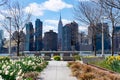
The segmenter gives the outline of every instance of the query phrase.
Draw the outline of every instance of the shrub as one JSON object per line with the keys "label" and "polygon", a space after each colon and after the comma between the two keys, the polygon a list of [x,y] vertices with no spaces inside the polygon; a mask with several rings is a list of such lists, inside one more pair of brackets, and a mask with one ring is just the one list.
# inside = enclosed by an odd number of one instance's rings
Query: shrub
{"label": "shrub", "polygon": [[91,67],[86,65],[86,67],[85,65],[83,69],[84,73],[92,72],[93,69]]}
{"label": "shrub", "polygon": [[74,68],[81,69],[82,65],[78,62],[76,62],[69,67],[72,69]]}
{"label": "shrub", "polygon": [[54,58],[53,56],[54,60],[59,61],[61,60],[61,57],[59,56],[54,56]]}
{"label": "shrub", "polygon": [[72,75],[78,77],[78,75],[81,73],[77,70],[73,72],[72,71]]}
{"label": "shrub", "polygon": [[10,61],[10,58],[8,57],[0,57],[0,62],[5,61]]}
{"label": "shrub", "polygon": [[23,77],[26,79],[36,80],[37,75],[38,77],[39,72],[27,72],[29,73],[25,73]]}
{"label": "shrub", "polygon": [[82,80],[93,80],[95,78],[95,74],[91,72],[89,73],[83,73],[79,75],[79,78]]}
{"label": "shrub", "polygon": [[89,66],[90,65],[81,64],[78,62],[69,62],[70,66],[73,76],[77,77],[78,79],[79,80],[120,80],[120,76],[116,75],[110,73],[96,68]]}
{"label": "shrub", "polygon": [[106,58],[106,62],[108,66],[109,65],[111,69],[112,70],[116,72],[119,72],[120,74],[120,56],[110,56]]}
{"label": "shrub", "polygon": [[[47,63],[44,61],[39,57],[29,56],[31,57],[23,57],[23,59],[15,60],[13,60],[5,61],[9,59],[2,60],[0,64],[0,76],[5,80],[24,80],[25,77],[23,76],[29,76],[25,78],[27,78],[27,80],[35,80],[33,79],[29,79],[32,78],[30,77],[35,78],[31,76],[35,76],[39,74],[36,74],[36,72],[40,72],[41,71],[45,68],[48,63]],[[32,72],[34,73],[31,73]],[[29,77],[31,78],[28,78]]]}
{"label": "shrub", "polygon": [[71,62],[68,62],[67,66],[69,67],[73,64],[75,63],[73,61],[69,61]]}
{"label": "shrub", "polygon": [[74,58],[76,60],[81,60],[81,56],[79,55],[75,55]]}
{"label": "shrub", "polygon": [[118,60],[114,60],[110,65],[113,71],[118,72],[120,73],[120,61]]}

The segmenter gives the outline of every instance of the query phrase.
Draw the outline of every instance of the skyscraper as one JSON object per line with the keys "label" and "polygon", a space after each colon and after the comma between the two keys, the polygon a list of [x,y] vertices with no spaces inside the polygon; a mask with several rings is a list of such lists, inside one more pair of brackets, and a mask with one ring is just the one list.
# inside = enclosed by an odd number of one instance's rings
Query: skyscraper
{"label": "skyscraper", "polygon": [[21,48],[18,50],[23,51],[25,50],[25,38],[26,36],[24,32],[22,31],[20,31],[20,39],[21,41],[19,47]]}
{"label": "skyscraper", "polygon": [[39,20],[41,19],[36,19],[35,24],[35,50],[38,51],[42,50],[43,46],[42,41],[42,25],[43,23]]}
{"label": "skyscraper", "polygon": [[0,39],[4,39],[4,35],[3,30],[0,30]]}
{"label": "skyscraper", "polygon": [[44,36],[43,45],[44,43],[44,50],[48,51],[53,50],[51,51],[56,51],[57,49],[57,33],[55,32],[52,31],[54,30],[50,30],[50,31],[45,33]]}
{"label": "skyscraper", "polygon": [[3,30],[0,30],[0,50],[1,52],[3,45],[3,41],[4,37],[3,34],[4,36]]}
{"label": "skyscraper", "polygon": [[71,49],[71,32],[70,27],[69,29],[70,24],[66,24],[63,28],[63,35],[62,33],[63,37],[63,45],[62,50],[65,51],[70,51]]}
{"label": "skyscraper", "polygon": [[78,35],[78,24],[74,21],[72,22],[71,22],[69,27],[71,31],[71,44],[72,50],[79,50],[79,46]]}
{"label": "skyscraper", "polygon": [[115,26],[114,31],[114,51],[120,51],[120,26]]}
{"label": "skyscraper", "polygon": [[63,48],[61,49],[66,50],[79,50],[79,46],[78,35],[78,24],[77,23],[73,21],[73,22],[70,23],[65,25],[63,28],[63,33],[62,31],[63,35]]}
{"label": "skyscraper", "polygon": [[26,25],[26,51],[33,51],[34,49],[34,44],[33,46],[34,42],[34,31],[33,27],[32,22],[28,22]]}
{"label": "skyscraper", "polygon": [[[105,50],[109,50],[111,45],[109,34],[109,27],[107,23],[103,23],[103,24],[102,23],[98,23],[95,27],[96,35],[96,39],[95,37],[96,41],[96,49],[97,51],[101,51],[102,47],[102,25],[103,25],[104,29],[104,48]],[[89,44],[93,44],[93,31],[94,31],[92,27],[94,26],[89,26],[88,29],[89,43]]]}
{"label": "skyscraper", "polygon": [[63,24],[62,23],[61,16],[60,14],[60,19],[58,25],[58,50],[62,50],[62,41],[63,43],[62,37],[62,33],[63,29],[62,31]]}

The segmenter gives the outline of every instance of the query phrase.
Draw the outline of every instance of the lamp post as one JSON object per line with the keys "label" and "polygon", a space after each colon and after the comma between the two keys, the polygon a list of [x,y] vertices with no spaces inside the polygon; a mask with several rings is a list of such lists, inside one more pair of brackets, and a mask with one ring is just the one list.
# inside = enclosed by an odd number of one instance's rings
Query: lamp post
{"label": "lamp post", "polygon": [[102,52],[101,56],[104,57],[105,56],[104,53],[104,19],[107,19],[107,17],[102,17],[101,21],[102,23]]}
{"label": "lamp post", "polygon": [[102,55],[100,56],[104,57],[104,22],[103,24],[104,20],[103,22],[104,18],[103,17],[102,24]]}
{"label": "lamp post", "polygon": [[8,19],[10,23],[9,22],[10,27],[9,36],[9,55],[11,55],[11,17],[6,17],[6,19]]}

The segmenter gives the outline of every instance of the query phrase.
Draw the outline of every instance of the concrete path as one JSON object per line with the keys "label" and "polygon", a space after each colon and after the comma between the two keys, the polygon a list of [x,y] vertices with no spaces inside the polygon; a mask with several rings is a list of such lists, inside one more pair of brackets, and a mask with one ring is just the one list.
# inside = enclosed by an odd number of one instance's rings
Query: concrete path
{"label": "concrete path", "polygon": [[69,68],[67,66],[67,62],[63,61],[50,61],[49,64],[46,69],[45,68],[43,72],[41,72],[40,77],[41,78],[37,80],[78,80],[76,78],[71,76],[71,72]]}

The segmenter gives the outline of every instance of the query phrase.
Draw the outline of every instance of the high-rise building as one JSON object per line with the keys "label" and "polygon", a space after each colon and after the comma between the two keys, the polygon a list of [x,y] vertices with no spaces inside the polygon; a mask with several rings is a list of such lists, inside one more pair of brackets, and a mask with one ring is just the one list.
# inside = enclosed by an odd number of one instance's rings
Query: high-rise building
{"label": "high-rise building", "polygon": [[114,29],[114,51],[120,51],[120,26],[116,26]]}
{"label": "high-rise building", "polygon": [[42,41],[42,23],[43,25],[42,21],[39,20],[41,19],[36,19],[35,24],[35,50],[38,51],[42,50],[43,46]]}
{"label": "high-rise building", "polygon": [[79,46],[78,35],[78,24],[74,21],[72,22],[71,22],[69,27],[71,31],[71,44],[72,50],[79,50]]}
{"label": "high-rise building", "polygon": [[88,38],[86,34],[84,33],[86,32],[80,32],[78,36],[79,45],[80,44],[82,44],[87,45],[88,43]]}
{"label": "high-rise building", "polygon": [[1,52],[3,45],[3,41],[4,37],[3,34],[4,36],[3,30],[0,30],[0,50]]}
{"label": "high-rise building", "polygon": [[63,43],[62,37],[62,33],[63,29],[62,31],[63,24],[62,23],[61,16],[60,14],[60,19],[58,25],[58,50],[62,50],[62,41]]}
{"label": "high-rise building", "polygon": [[103,23],[103,24],[102,23],[98,23],[96,26],[95,28],[94,26],[94,30],[93,30],[93,26],[92,25],[88,27],[88,34],[89,42],[87,43],[92,44],[93,44],[93,39],[94,41],[93,37],[93,33],[94,35],[93,31],[95,32],[96,31],[96,33],[94,34],[96,34],[95,38],[96,36],[96,49],[97,51],[101,51],[102,47],[102,25],[103,25],[104,29],[104,49],[106,50],[110,50],[111,44],[109,34],[109,27],[107,23]]}
{"label": "high-rise building", "polygon": [[28,22],[26,25],[26,51],[33,51],[34,49],[34,31],[33,27],[32,22]]}
{"label": "high-rise building", "polygon": [[18,31],[14,31],[12,35],[13,35],[12,38],[11,42],[12,44],[12,50],[10,51],[17,51],[17,46],[18,46],[16,41],[18,40],[18,37],[20,41],[19,46],[19,51],[24,51],[25,49],[25,44],[26,36],[24,32],[22,31],[21,30],[18,34]]}
{"label": "high-rise building", "polygon": [[63,37],[63,48],[61,49],[66,50],[79,50],[79,46],[78,35],[78,24],[74,21],[70,23],[65,25],[63,28],[63,33],[62,31],[63,35],[62,34]]}
{"label": "high-rise building", "polygon": [[71,29],[69,28],[70,24],[66,24],[63,28],[63,35],[62,33],[63,37],[63,45],[62,50],[65,51],[70,51],[71,49]]}
{"label": "high-rise building", "polygon": [[3,30],[0,30],[0,39],[4,39],[4,34]]}
{"label": "high-rise building", "polygon": [[55,32],[52,31],[54,30],[50,30],[49,32],[44,33],[44,37],[43,42],[44,46],[44,50],[49,51],[57,51],[57,33]]}
{"label": "high-rise building", "polygon": [[24,32],[22,31],[21,30],[19,36],[20,34],[20,43],[19,48],[20,46],[19,50],[21,51],[24,51],[25,49],[25,38],[26,36]]}

